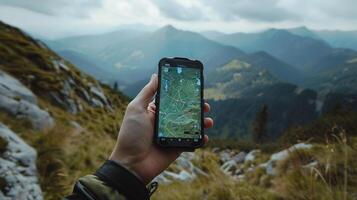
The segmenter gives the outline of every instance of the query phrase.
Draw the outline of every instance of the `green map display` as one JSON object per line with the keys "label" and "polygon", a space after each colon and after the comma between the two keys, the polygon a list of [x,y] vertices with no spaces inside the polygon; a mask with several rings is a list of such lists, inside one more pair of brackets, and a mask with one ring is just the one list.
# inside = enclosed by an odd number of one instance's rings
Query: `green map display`
{"label": "green map display", "polygon": [[168,67],[162,66],[161,71],[160,105],[159,118],[159,137],[178,138],[188,138],[199,139],[201,136],[201,103],[200,105],[201,97],[201,91],[200,69],[183,67]]}

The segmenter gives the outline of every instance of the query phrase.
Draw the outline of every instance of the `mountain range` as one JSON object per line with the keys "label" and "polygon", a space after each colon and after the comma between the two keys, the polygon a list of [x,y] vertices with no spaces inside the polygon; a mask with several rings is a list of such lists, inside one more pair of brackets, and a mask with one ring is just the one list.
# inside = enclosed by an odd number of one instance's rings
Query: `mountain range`
{"label": "mountain range", "polygon": [[111,85],[117,82],[121,90],[126,94],[132,97],[136,95],[146,82],[150,74],[156,72],[157,61],[163,57],[172,57],[176,56],[194,58],[202,61],[205,67],[205,98],[214,105],[213,116],[216,120],[216,126],[209,134],[219,137],[231,137],[236,136],[242,138],[249,136],[250,125],[255,115],[263,105],[267,105],[271,114],[268,131],[271,138],[276,138],[289,127],[307,123],[333,108],[337,101],[347,102],[356,91],[356,67],[357,52],[352,49],[353,45],[345,45],[342,41],[347,38],[351,43],[355,43],[353,32],[339,32],[334,35],[335,39],[329,36],[326,31],[314,31],[304,27],[300,27],[288,29],[269,29],[265,31],[253,33],[239,33],[227,34],[215,31],[203,32],[199,33],[177,29],[170,24],[154,31],[149,32],[132,30],[122,30],[100,35],[77,36],[53,41],[44,41],[51,47],[65,58],[74,63],[82,70]]}
{"label": "mountain range", "polygon": [[[230,49],[234,49],[230,60],[222,64],[208,65],[206,72],[206,82],[205,95],[211,106],[210,116],[215,120],[214,128],[206,132],[213,140],[209,143],[213,146],[191,153],[185,153],[172,165],[155,179],[163,182],[164,190],[157,192],[153,198],[166,199],[219,197],[231,199],[238,195],[255,199],[263,198],[280,199],[288,197],[294,199],[310,193],[306,193],[306,186],[318,187],[318,191],[311,194],[325,199],[335,195],[339,198],[346,194],[343,190],[353,197],[355,189],[355,143],[357,103],[356,79],[357,59],[353,50],[335,48],[321,60],[313,75],[309,76],[289,63],[284,62],[266,52],[246,53],[236,48],[218,44],[193,33],[192,42],[200,44],[210,43],[205,50],[215,59],[214,48],[220,53]],[[62,48],[56,53],[43,43],[17,28],[0,22],[0,199],[60,199],[73,192],[73,183],[80,177],[92,173],[106,160],[114,145],[126,107],[130,99],[117,90],[128,82],[117,80],[117,87],[112,88],[102,83],[110,77],[115,77],[109,62],[103,64],[86,52],[75,48],[70,49]],[[267,137],[262,145],[239,140],[250,139],[251,124],[263,107],[267,109],[267,122],[266,131]],[[311,183],[311,170],[316,168],[320,176],[333,179],[333,186],[325,184],[325,180],[315,179]],[[129,86],[140,89],[147,80],[143,79]],[[235,193],[222,190],[222,184],[231,187]],[[288,148],[284,147],[295,141],[305,141],[309,143],[298,143]],[[172,196],[173,191],[186,191],[183,197],[181,193]],[[292,189],[284,189],[285,185],[293,185]],[[165,34],[167,42],[171,41],[170,36]],[[123,91],[135,93],[127,87]],[[214,138],[228,138],[223,142]],[[97,77],[88,75],[82,71],[87,71]],[[172,42],[166,47],[175,48]],[[304,83],[312,88],[302,87]],[[348,172],[348,177],[341,175]],[[320,117],[324,112],[329,114]],[[177,52],[183,51],[181,46]],[[301,176],[307,178],[301,181]],[[192,36],[191,32],[184,33]]]}

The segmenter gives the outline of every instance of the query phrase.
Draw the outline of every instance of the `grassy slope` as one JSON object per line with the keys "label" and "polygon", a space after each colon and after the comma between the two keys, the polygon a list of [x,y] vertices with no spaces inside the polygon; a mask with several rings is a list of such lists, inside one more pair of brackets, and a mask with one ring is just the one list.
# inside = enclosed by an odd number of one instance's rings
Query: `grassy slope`
{"label": "grassy slope", "polygon": [[[245,172],[245,181],[237,181],[221,172],[219,168],[219,161],[217,155],[212,153],[210,148],[198,151],[195,164],[209,174],[209,177],[200,177],[189,183],[183,182],[176,182],[172,184],[165,185],[161,185],[156,193],[154,194],[153,199],[173,199],[177,200],[196,199],[203,199],[216,200],[227,199],[250,200],[301,200],[314,199],[318,200],[322,199],[327,200],[353,199],[356,194],[357,188],[357,164],[354,159],[357,155],[357,137],[351,137],[347,138],[345,130],[339,129],[339,134],[332,140],[326,141],[323,143],[313,143],[314,147],[308,150],[299,150],[290,154],[288,158],[278,162],[276,166],[278,172],[277,176],[268,175],[262,167],[249,172]],[[263,151],[253,162],[244,163],[243,170],[246,171],[250,168],[266,162],[272,153]],[[302,167],[317,160],[317,165],[311,168]]]}
{"label": "grassy slope", "polygon": [[[2,112],[0,114],[0,121],[4,123],[17,133],[38,151],[37,167],[39,172],[40,182],[45,195],[45,199],[60,199],[71,191],[75,180],[81,176],[93,172],[108,156],[113,147],[128,100],[125,96],[118,92],[113,91],[108,87],[102,85],[104,92],[112,104],[113,111],[106,108],[92,107],[82,101],[84,110],[76,115],[72,115],[64,109],[55,105],[47,94],[52,91],[57,91],[62,87],[61,80],[70,76],[83,88],[88,89],[88,83],[97,83],[93,78],[82,73],[69,63],[65,63],[71,70],[66,74],[56,74],[48,67],[53,59],[60,59],[57,55],[47,48],[43,48],[36,41],[25,35],[18,29],[0,23],[0,69],[5,71],[17,78],[24,84],[28,86],[38,97],[40,107],[46,109],[54,118],[56,122],[56,126],[50,130],[42,131],[37,131],[33,129],[28,121],[15,119]],[[83,127],[83,131],[78,131],[69,121],[76,121]],[[71,98],[80,100],[80,97],[74,92]],[[30,75],[34,76],[35,80],[30,81]]]}

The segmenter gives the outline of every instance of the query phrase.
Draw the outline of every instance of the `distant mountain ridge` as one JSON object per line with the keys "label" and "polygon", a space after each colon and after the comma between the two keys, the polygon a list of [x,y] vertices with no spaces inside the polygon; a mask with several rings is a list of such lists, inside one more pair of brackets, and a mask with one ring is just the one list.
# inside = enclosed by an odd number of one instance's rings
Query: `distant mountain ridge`
{"label": "distant mountain ridge", "polygon": [[215,41],[225,44],[234,46],[248,52],[264,51],[285,62],[299,69],[304,70],[308,70],[310,65],[318,60],[329,52],[333,49],[325,42],[321,40],[317,40],[312,38],[295,35],[286,30],[276,29],[270,29],[264,32],[254,33],[237,33],[220,36],[219,38],[215,38]]}
{"label": "distant mountain ridge", "polygon": [[[51,41],[49,45],[58,44],[53,46],[59,52],[68,52],[74,49],[78,52],[85,52],[83,54],[89,57],[87,61],[91,60],[97,62],[89,66],[100,66],[100,62],[109,63],[105,65],[105,71],[109,71],[117,80],[124,81],[128,83],[126,87],[131,88],[130,84],[136,84],[136,89],[140,85],[136,82],[144,83],[142,80],[147,79],[148,74],[156,72],[157,61],[163,57],[174,56],[190,57],[201,60],[205,66],[205,73],[229,62],[233,59],[240,59],[249,63],[253,63],[267,69],[275,76],[279,79],[296,83],[302,82],[303,76],[301,71],[263,52],[248,54],[234,47],[227,45],[223,45],[208,39],[197,33],[179,30],[169,25],[150,33],[145,33],[133,34],[134,36],[130,36],[113,33],[98,36],[98,42],[103,41],[107,44],[102,44],[96,47],[95,36],[84,36],[82,39],[77,37],[64,39],[57,41]],[[64,56],[73,62],[77,62],[78,58],[65,55]],[[96,69],[88,69],[87,72],[94,71]],[[98,48],[96,51],[90,50]],[[115,81],[111,79],[111,84]],[[131,96],[136,93],[131,92]],[[86,43],[87,39],[91,41]],[[109,35],[107,41],[105,39]],[[114,42],[107,42],[112,40]]]}
{"label": "distant mountain ridge", "polygon": [[[56,50],[64,50],[58,46],[65,46],[70,49],[73,48],[73,44],[67,44],[67,41],[77,40],[76,48],[81,52],[87,52],[89,56],[106,62],[110,64],[113,71],[117,71],[117,75],[123,80],[130,82],[138,81],[147,77],[147,74],[155,72],[157,63],[162,57],[172,57],[176,56],[187,57],[198,59],[205,63],[207,69],[223,64],[234,58],[245,53],[233,47],[223,45],[207,39],[196,33],[187,31],[182,31],[170,26],[165,26],[151,33],[137,34],[131,37],[124,36],[125,39],[116,39],[112,42],[107,42],[107,44],[103,44],[98,48],[95,41],[92,45],[88,40],[93,40],[93,38],[84,37],[79,40],[76,38],[69,38],[52,42],[60,44],[53,46]],[[120,35],[113,33],[113,38],[119,38],[123,37],[120,33]],[[91,51],[85,50],[89,44],[89,49],[97,49],[96,51]],[[100,36],[101,39],[106,36]],[[107,39],[110,41],[113,39]]]}
{"label": "distant mountain ridge", "polygon": [[[87,42],[88,38],[68,38],[58,42],[65,51],[72,51],[74,46],[78,52],[84,52],[81,56],[90,56],[90,61],[97,63],[106,62],[114,81],[122,81],[121,88],[127,95],[134,97],[147,81],[150,74],[156,72],[157,62],[161,57],[172,56],[179,56],[193,58],[203,61],[205,68],[205,98],[214,105],[213,117],[218,118],[215,128],[209,131],[210,135],[218,137],[249,137],[250,125],[255,115],[263,105],[267,105],[271,115],[269,121],[269,133],[271,138],[276,138],[290,126],[305,124],[316,118],[322,113],[326,112],[339,102],[349,102],[347,98],[352,98],[356,87],[355,80],[356,74],[354,68],[357,52],[351,49],[336,48],[328,42],[316,32],[304,27],[299,27],[285,30],[273,29],[257,33],[242,33],[226,34],[214,31],[198,33],[180,30],[172,26],[165,26],[153,32],[145,32],[128,35],[113,34],[107,39],[102,34],[97,41],[103,40],[107,42],[96,47],[96,43],[92,41]],[[96,36],[91,36],[89,40],[96,40]],[[87,50],[85,45],[92,45]],[[72,44],[65,43],[73,40]],[[75,60],[67,56],[68,60]]]}

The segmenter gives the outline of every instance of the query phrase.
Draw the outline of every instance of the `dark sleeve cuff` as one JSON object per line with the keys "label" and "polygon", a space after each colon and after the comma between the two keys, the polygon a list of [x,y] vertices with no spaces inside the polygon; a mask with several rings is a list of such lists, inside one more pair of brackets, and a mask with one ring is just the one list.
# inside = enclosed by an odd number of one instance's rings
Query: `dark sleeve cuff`
{"label": "dark sleeve cuff", "polygon": [[127,197],[128,199],[133,200],[145,200],[150,199],[149,193],[144,183],[140,179],[127,169],[119,164],[113,161],[107,160],[94,174],[101,180],[106,183],[111,187],[116,189],[120,193]]}

